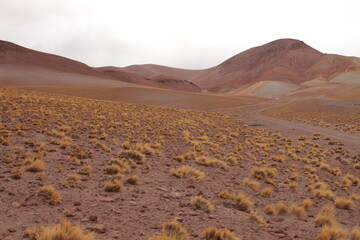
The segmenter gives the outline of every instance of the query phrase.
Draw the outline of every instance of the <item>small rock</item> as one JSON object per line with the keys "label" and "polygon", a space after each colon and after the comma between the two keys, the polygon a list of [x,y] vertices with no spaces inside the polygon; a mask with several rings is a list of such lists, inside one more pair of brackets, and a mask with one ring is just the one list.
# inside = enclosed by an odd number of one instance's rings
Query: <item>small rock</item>
{"label": "small rock", "polygon": [[81,204],[81,202],[77,200],[73,202],[74,206],[80,206]]}
{"label": "small rock", "polygon": [[91,215],[89,218],[90,221],[96,222],[98,218],[96,215]]}
{"label": "small rock", "polygon": [[106,232],[106,228],[105,225],[101,224],[95,224],[95,225],[87,227],[88,230],[93,231],[99,233],[104,233]]}
{"label": "small rock", "polygon": [[12,206],[16,208],[18,208],[22,205],[18,202],[12,202]]}
{"label": "small rock", "polygon": [[16,232],[16,230],[12,228],[8,228],[8,232],[12,233],[15,232]]}
{"label": "small rock", "polygon": [[74,217],[77,215],[75,213],[69,210],[65,210],[64,212],[66,217]]}
{"label": "small rock", "polygon": [[169,192],[169,197],[174,199],[178,199],[182,197],[182,194],[179,192],[171,192],[170,194]]}
{"label": "small rock", "polygon": [[156,189],[162,191],[167,192],[167,189],[161,187],[157,187]]}

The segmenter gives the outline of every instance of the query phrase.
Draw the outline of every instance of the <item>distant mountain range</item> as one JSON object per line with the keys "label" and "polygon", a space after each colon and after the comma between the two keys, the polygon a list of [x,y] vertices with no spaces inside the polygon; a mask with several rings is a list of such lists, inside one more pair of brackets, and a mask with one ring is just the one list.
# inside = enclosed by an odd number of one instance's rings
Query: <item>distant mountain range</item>
{"label": "distant mountain range", "polygon": [[[153,87],[196,92],[210,92],[234,95],[251,95],[267,97],[275,95],[289,94],[293,91],[306,88],[338,81],[343,82],[360,82],[360,59],[355,57],[347,57],[338,55],[321,53],[301,41],[292,39],[281,39],[245,51],[236,55],[216,66],[208,69],[198,70],[189,70],[149,64],[143,65],[134,65],[122,68],[116,67],[107,67],[93,68],[79,62],[69,59],[28,49],[6,41],[0,41],[0,83],[23,85],[29,84],[58,85],[66,84],[79,85],[87,84],[108,85],[116,85],[116,81]],[[61,75],[68,80],[61,79]]]}

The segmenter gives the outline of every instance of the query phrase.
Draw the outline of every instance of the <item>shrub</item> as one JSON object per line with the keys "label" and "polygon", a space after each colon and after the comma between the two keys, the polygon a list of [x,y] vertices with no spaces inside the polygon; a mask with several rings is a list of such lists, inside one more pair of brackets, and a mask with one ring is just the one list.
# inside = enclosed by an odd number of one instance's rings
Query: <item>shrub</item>
{"label": "shrub", "polygon": [[67,180],[63,183],[64,187],[79,187],[81,184],[81,179],[78,175],[74,174],[69,174]]}
{"label": "shrub", "polygon": [[208,240],[240,240],[240,239],[236,237],[235,233],[225,228],[224,230],[221,230],[217,228],[213,227],[206,229],[205,232],[203,234],[203,239]]}
{"label": "shrub", "polygon": [[222,168],[226,168],[227,166],[226,162],[217,159],[211,158],[204,156],[200,156],[195,158],[195,162],[202,165],[209,166],[213,166],[211,167],[217,166]]}
{"label": "shrub", "polygon": [[271,187],[268,187],[264,188],[261,192],[261,196],[265,197],[269,197],[271,196],[273,192],[273,188]]}
{"label": "shrub", "polygon": [[139,177],[137,176],[132,176],[127,179],[127,183],[134,185],[137,185],[139,181]]}
{"label": "shrub", "polygon": [[255,167],[251,169],[252,176],[253,176],[258,179],[263,180],[261,179],[266,179],[275,177],[277,173],[277,169],[276,168],[264,167]]}
{"label": "shrub", "polygon": [[54,205],[59,204],[61,201],[61,197],[59,193],[55,191],[55,190],[52,185],[47,185],[45,186],[44,186],[39,190],[37,194],[38,196],[42,196],[49,204]]}
{"label": "shrub", "polygon": [[164,223],[162,229],[162,233],[158,236],[154,236],[149,239],[150,240],[188,240],[188,234],[186,230],[181,225],[177,220],[178,219],[174,219],[174,220],[167,222]]}
{"label": "shrub", "polygon": [[244,194],[241,193],[234,196],[233,199],[235,201],[235,205],[238,210],[243,211],[248,211],[253,207],[254,203]]}
{"label": "shrub", "polygon": [[211,203],[210,201],[201,196],[197,196],[193,198],[192,198],[190,202],[192,207],[195,209],[200,209],[208,213],[214,212],[215,208]]}
{"label": "shrub", "polygon": [[44,163],[42,159],[37,159],[31,163],[30,164],[27,168],[28,171],[33,172],[39,172],[44,170]]}
{"label": "shrub", "polygon": [[195,180],[198,182],[203,180],[205,176],[205,173],[190,166],[186,165],[181,167],[180,167],[176,169],[171,169],[170,172],[173,175],[179,178],[186,178],[186,176],[190,175],[194,176]]}
{"label": "shrub", "polygon": [[355,204],[352,199],[348,198],[337,198],[335,201],[335,206],[340,209],[352,210],[355,206]]}
{"label": "shrub", "polygon": [[322,227],[325,226],[332,226],[336,225],[336,221],[333,213],[334,209],[333,207],[329,205],[325,205],[320,211],[318,215],[316,216],[315,221],[316,224]]}
{"label": "shrub", "polygon": [[253,220],[259,224],[259,225],[264,227],[268,225],[263,217],[259,216],[257,212],[253,211],[250,214],[249,218],[252,220]]}
{"label": "shrub", "polygon": [[73,226],[71,223],[64,219],[62,219],[59,224],[49,227],[41,227],[29,229],[27,231],[27,240],[83,240],[92,240],[94,239],[93,234],[89,233],[85,233],[81,228]]}
{"label": "shrub", "polygon": [[121,158],[130,159],[134,161],[138,164],[142,164],[146,162],[145,161],[146,158],[144,154],[136,150],[121,150],[118,152],[118,156]]}
{"label": "shrub", "polygon": [[290,209],[289,208],[284,201],[280,201],[275,205],[276,213],[279,215],[283,215],[289,213]]}
{"label": "shrub", "polygon": [[303,206],[306,211],[307,211],[312,207],[313,203],[311,199],[304,199],[301,204],[302,208]]}
{"label": "shrub", "polygon": [[244,185],[250,188],[255,191],[259,189],[260,187],[260,183],[257,181],[256,180],[252,180],[246,177],[242,182]]}
{"label": "shrub", "polygon": [[91,165],[87,165],[85,166],[78,171],[78,174],[86,175],[90,175],[92,173],[93,169]]}
{"label": "shrub", "polygon": [[122,182],[118,180],[113,180],[115,181],[106,184],[105,187],[105,191],[110,192],[119,192],[123,186]]}
{"label": "shrub", "polygon": [[20,168],[17,169],[12,171],[11,174],[11,178],[16,179],[21,179],[23,175],[23,170]]}
{"label": "shrub", "polygon": [[350,235],[350,240],[360,240],[360,227],[354,227],[351,232]]}
{"label": "shrub", "polygon": [[265,206],[264,210],[267,215],[271,215],[275,214],[276,210],[274,206],[270,205],[266,205],[268,206]]}
{"label": "shrub", "polygon": [[323,227],[322,226],[321,231],[316,238],[316,240],[344,240],[346,236],[346,231],[342,228],[339,226],[331,226],[327,225]]}
{"label": "shrub", "polygon": [[112,165],[106,168],[105,171],[107,174],[114,174],[121,173],[121,169],[118,165],[114,164],[112,164]]}

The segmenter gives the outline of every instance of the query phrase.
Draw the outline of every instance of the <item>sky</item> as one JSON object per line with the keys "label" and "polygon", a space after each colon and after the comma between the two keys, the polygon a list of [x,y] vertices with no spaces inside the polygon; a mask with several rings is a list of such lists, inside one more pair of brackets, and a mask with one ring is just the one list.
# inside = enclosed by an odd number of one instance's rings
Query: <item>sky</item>
{"label": "sky", "polygon": [[80,61],[94,67],[107,66],[115,66],[122,67],[135,64],[156,64],[189,69],[202,69],[212,67],[219,64],[228,58],[250,48],[281,38],[292,38],[301,40],[321,52],[360,57],[360,33],[359,29],[360,19],[360,0],[304,0],[300,1],[286,0],[140,0],[0,0],[0,39],[12,42],[36,50],[59,55]]}

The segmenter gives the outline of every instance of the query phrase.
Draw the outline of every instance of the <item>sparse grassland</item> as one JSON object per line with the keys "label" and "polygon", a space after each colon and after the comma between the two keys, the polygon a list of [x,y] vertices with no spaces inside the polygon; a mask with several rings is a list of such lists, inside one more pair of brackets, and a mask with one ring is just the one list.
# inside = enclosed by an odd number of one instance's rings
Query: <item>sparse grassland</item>
{"label": "sparse grassland", "polygon": [[[328,226],[346,229],[346,238],[358,240],[359,232],[353,220],[359,218],[360,181],[359,176],[360,155],[342,143],[318,134],[286,136],[257,127],[250,127],[228,114],[107,101],[38,92],[13,88],[0,88],[0,151],[0,205],[6,216],[6,223],[0,225],[0,235],[6,239],[21,239],[26,228],[39,225],[46,226],[49,219],[70,218],[75,225],[81,225],[96,232],[93,237],[100,240],[121,238],[128,239],[178,240],[203,238],[208,239],[278,239],[279,235],[291,238],[296,235],[301,239],[322,239],[343,234],[341,230],[329,230]],[[163,222],[174,217],[179,219],[165,223],[161,234],[158,228]],[[61,224],[48,229],[60,228]],[[208,228],[214,225],[221,228]]]}

